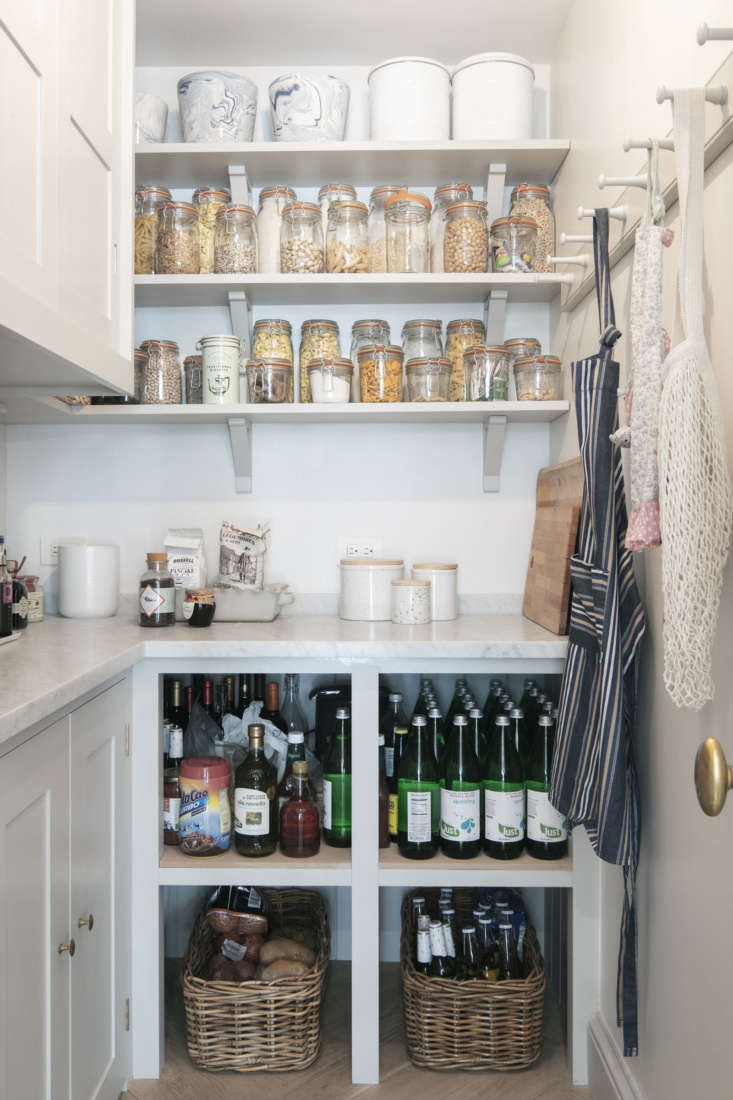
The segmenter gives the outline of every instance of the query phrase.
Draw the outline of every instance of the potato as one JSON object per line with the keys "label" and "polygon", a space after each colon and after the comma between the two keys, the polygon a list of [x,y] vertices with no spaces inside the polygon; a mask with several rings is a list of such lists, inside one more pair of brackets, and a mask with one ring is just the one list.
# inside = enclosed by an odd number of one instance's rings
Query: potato
{"label": "potato", "polygon": [[266,965],[279,960],[289,960],[303,963],[308,967],[314,964],[315,958],[314,952],[304,945],[287,938],[283,937],[269,940],[262,946],[259,956],[261,963]]}
{"label": "potato", "polygon": [[233,969],[235,964],[232,963],[222,955],[215,955],[210,961],[206,971],[206,979],[212,981],[237,981],[236,973]]}
{"label": "potato", "polygon": [[303,962],[281,958],[272,962],[260,970],[260,978],[264,981],[271,981],[282,978],[298,977],[306,974],[310,967]]}
{"label": "potato", "polygon": [[254,962],[246,958],[239,962],[231,964],[236,974],[235,981],[242,982],[250,980],[254,978],[256,973],[257,968]]}

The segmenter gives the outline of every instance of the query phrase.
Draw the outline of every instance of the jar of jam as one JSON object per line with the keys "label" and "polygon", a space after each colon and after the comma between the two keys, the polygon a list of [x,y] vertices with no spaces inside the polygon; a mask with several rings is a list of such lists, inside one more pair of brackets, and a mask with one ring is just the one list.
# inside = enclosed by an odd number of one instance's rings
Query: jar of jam
{"label": "jar of jam", "polygon": [[183,602],[183,617],[191,627],[208,627],[214,619],[215,611],[215,603],[214,590],[210,588],[201,588],[199,589],[185,589],[185,598]]}

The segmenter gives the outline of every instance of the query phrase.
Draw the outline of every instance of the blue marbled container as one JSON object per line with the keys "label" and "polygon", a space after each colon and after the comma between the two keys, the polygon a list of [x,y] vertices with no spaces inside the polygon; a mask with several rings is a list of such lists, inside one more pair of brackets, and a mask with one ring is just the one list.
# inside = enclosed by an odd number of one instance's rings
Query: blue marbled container
{"label": "blue marbled container", "polygon": [[269,93],[274,141],[342,141],[344,137],[350,94],[349,86],[340,78],[330,75],[319,77],[307,77],[298,73],[290,73],[276,78],[269,86]]}
{"label": "blue marbled container", "polygon": [[177,88],[183,135],[186,142],[223,143],[252,142],[256,118],[257,88],[255,84],[245,76],[228,72],[212,71],[202,71],[186,75],[179,80]]}

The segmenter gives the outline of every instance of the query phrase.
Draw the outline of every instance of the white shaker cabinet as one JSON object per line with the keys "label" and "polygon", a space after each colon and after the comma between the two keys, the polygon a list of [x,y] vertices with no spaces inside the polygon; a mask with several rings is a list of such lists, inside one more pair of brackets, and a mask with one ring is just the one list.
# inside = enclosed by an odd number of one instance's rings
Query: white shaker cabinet
{"label": "white shaker cabinet", "polygon": [[0,822],[0,990],[12,990],[12,997],[0,997],[0,1096],[23,1100],[115,1100],[124,1087],[131,1061],[129,1024],[130,968],[130,845],[128,824],[130,809],[130,761],[128,756],[129,686],[123,680],[0,758],[0,782],[3,792]]}

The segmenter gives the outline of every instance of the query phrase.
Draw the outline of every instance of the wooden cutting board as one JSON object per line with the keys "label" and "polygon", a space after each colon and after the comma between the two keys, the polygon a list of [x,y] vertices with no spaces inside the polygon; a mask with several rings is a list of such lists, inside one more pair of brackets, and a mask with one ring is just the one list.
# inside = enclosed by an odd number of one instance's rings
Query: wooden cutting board
{"label": "wooden cutting board", "polygon": [[583,492],[583,475],[580,457],[567,462],[540,470],[537,483],[536,514],[524,596],[523,613],[525,617],[557,634],[564,634],[567,628],[570,594],[569,561],[575,549]]}

